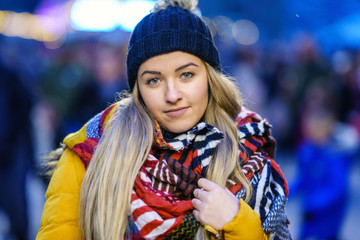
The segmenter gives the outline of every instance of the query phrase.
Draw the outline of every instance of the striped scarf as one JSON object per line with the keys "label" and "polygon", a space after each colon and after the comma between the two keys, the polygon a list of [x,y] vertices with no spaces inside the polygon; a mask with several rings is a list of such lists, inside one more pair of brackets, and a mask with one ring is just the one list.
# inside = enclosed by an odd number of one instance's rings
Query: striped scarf
{"label": "striped scarf", "polygon": [[[189,239],[193,239],[194,235],[199,224],[191,214],[193,207],[191,201],[194,189],[197,188],[197,181],[202,177],[203,171],[208,165],[216,147],[223,137],[223,134],[217,129],[205,123],[200,123],[196,126],[187,132],[170,139],[164,138],[161,131],[160,126],[156,124],[154,147],[149,156],[140,170],[135,181],[131,204],[131,218],[138,231],[134,233],[130,233],[129,239],[134,239],[134,236],[141,236],[146,239]],[[191,147],[194,156],[192,161],[196,162],[196,168],[185,167],[176,158],[176,154],[181,152]],[[165,150],[174,154],[170,156],[163,156],[158,158],[154,156]]]}
{"label": "striped scarf", "polygon": [[[174,138],[165,140],[158,125],[156,128],[156,139],[160,140],[156,144],[160,150],[167,148],[177,152],[191,147],[193,152],[199,154],[191,160],[198,163],[191,168],[186,167],[177,159],[171,158],[167,159],[163,158],[160,160],[153,155],[156,150],[152,151],[144,164],[140,170],[135,182],[131,205],[131,219],[136,227],[138,231],[131,233],[128,239],[135,239],[134,235],[149,239],[193,239],[199,224],[191,214],[193,207],[191,201],[193,192],[197,187],[197,181],[202,177],[204,177],[203,173],[207,168],[214,151],[217,145],[224,136],[218,129],[204,123],[199,123],[196,127],[186,133],[178,135]],[[259,153],[253,155],[242,168],[245,175],[251,178],[253,172],[262,168],[267,161],[265,155]],[[234,179],[227,180],[227,186],[234,194],[241,189],[241,185],[239,181]]]}

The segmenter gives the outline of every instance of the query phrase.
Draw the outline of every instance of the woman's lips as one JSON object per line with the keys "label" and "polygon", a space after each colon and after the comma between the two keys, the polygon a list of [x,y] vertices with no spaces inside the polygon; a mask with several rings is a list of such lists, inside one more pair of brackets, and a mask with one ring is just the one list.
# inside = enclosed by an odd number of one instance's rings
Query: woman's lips
{"label": "woman's lips", "polygon": [[177,117],[183,115],[188,109],[188,107],[184,107],[182,108],[172,109],[165,112],[167,116],[168,115],[170,117]]}

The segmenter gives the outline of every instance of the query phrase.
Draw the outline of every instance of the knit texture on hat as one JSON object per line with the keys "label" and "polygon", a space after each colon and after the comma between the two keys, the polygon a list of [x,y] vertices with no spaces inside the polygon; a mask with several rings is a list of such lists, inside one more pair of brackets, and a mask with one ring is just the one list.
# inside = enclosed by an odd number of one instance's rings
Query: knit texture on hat
{"label": "knit texture on hat", "polygon": [[183,51],[194,55],[205,61],[218,70],[221,70],[219,55],[210,32],[208,28],[202,20],[188,9],[184,9],[178,6],[169,6],[165,9],[154,12],[144,17],[135,28],[131,36],[129,43],[127,61],[127,71],[130,90],[133,90],[137,77],[137,73],[140,65],[148,59],[154,56],[175,51]]}

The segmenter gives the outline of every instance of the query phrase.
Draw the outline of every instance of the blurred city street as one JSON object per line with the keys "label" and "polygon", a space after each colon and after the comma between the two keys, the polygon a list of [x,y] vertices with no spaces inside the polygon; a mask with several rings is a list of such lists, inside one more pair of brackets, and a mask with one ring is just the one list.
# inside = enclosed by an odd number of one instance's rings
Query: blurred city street
{"label": "blurred city street", "polygon": [[[224,73],[234,77],[235,83],[240,87],[245,107],[258,113],[273,126],[271,131],[277,142],[276,159],[289,184],[290,193],[286,211],[290,222],[290,230],[294,240],[356,240],[360,238],[359,220],[360,212],[360,20],[360,1],[312,0],[260,0],[255,3],[251,0],[199,0],[198,11],[210,29],[219,52]],[[48,180],[42,176],[44,155],[57,148],[67,134],[79,130],[88,120],[118,99],[117,93],[128,90],[126,67],[128,41],[135,23],[149,12],[156,1],[148,0],[0,0],[0,240],[20,240],[35,239],[40,223]],[[321,234],[340,227],[340,238],[313,237],[301,238],[306,230]],[[15,226],[10,234],[10,220]]]}

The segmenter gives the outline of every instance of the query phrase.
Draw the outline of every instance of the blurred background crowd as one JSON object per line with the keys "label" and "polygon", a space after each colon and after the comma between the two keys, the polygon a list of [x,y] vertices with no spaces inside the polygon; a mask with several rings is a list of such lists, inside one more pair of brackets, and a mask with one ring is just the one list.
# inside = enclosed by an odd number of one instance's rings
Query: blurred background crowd
{"label": "blurred background crowd", "polygon": [[[358,239],[360,231],[357,225],[360,208],[360,161],[359,153],[360,117],[360,2],[356,0],[320,0],[316,1],[304,0],[221,0],[199,0],[199,12],[210,27],[219,51],[224,71],[235,78],[241,89],[246,106],[269,120],[273,127],[273,134],[277,140],[276,158],[288,180],[290,195],[287,209],[293,239]],[[117,99],[115,93],[127,88],[125,60],[128,40],[135,23],[148,13],[155,1],[120,0],[1,0],[0,5],[0,240],[17,239],[34,239],[39,226],[48,180],[41,175],[41,156],[56,148],[67,134],[77,130],[89,119]]]}

